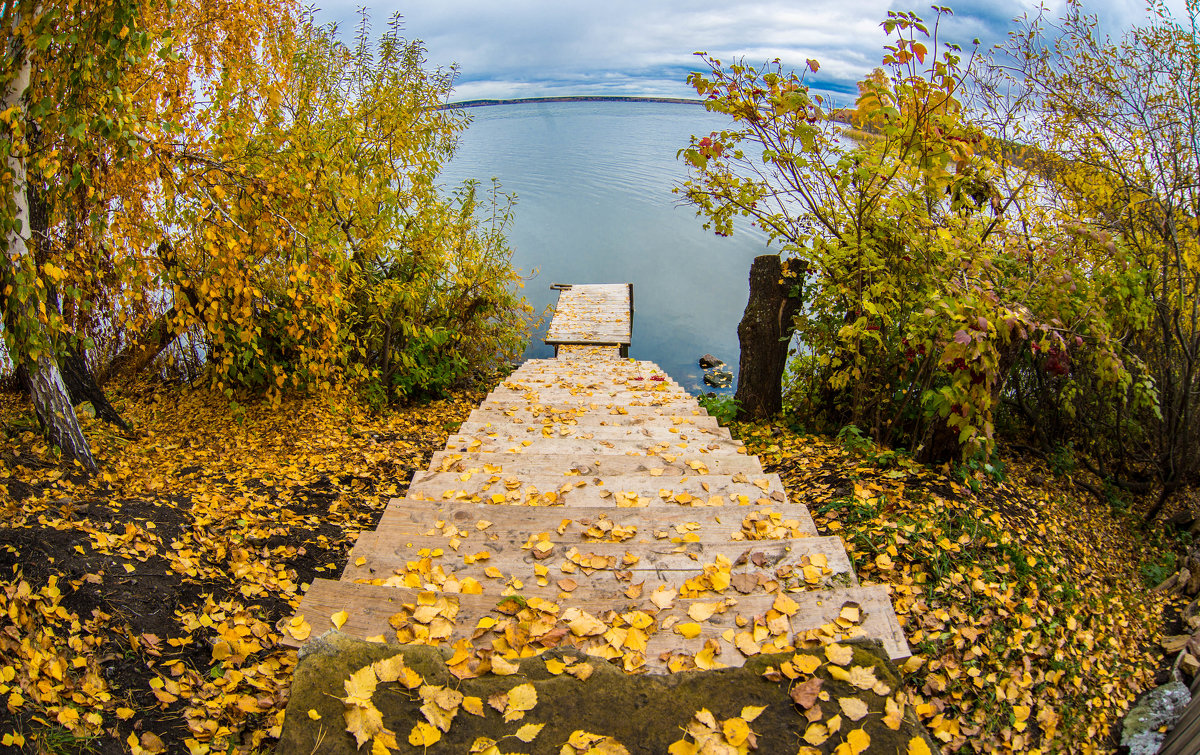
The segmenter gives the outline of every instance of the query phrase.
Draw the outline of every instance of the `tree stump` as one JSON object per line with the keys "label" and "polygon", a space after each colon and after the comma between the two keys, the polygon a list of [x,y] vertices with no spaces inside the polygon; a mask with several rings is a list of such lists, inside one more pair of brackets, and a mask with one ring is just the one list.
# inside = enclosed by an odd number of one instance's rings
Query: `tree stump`
{"label": "tree stump", "polygon": [[735,394],[738,420],[769,418],[782,410],[782,380],[794,327],[793,320],[802,303],[802,276],[807,267],[805,263],[788,265],[783,263],[779,255],[763,255],[755,258],[751,267],[749,280],[750,288],[748,302],[738,329],[740,352],[738,386]]}

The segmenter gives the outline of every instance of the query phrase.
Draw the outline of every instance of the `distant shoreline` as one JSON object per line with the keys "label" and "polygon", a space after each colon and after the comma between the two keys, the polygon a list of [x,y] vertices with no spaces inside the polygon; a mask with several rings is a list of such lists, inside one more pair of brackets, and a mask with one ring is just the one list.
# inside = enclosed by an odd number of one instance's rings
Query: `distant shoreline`
{"label": "distant shoreline", "polygon": [[549,97],[540,97],[505,99],[480,99],[449,103],[442,105],[437,109],[449,109],[483,107],[497,105],[532,104],[543,103],[574,102],[638,102],[703,105],[705,100],[695,99],[659,97],[623,96],[551,96]]}

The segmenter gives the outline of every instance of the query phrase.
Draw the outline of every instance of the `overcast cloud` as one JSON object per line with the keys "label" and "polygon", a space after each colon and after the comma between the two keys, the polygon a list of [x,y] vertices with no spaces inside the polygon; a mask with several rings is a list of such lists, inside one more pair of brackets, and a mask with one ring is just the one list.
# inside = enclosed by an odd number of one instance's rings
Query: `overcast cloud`
{"label": "overcast cloud", "polygon": [[[405,37],[424,41],[431,65],[461,67],[455,100],[571,95],[695,96],[686,84],[687,73],[699,67],[692,53],[702,49],[726,61],[743,57],[754,65],[778,57],[790,68],[801,68],[809,57],[821,61],[821,70],[809,81],[819,90],[850,93],[858,79],[878,64],[885,37],[879,25],[889,8],[908,9],[879,0],[830,0],[817,4],[795,0],[607,0],[603,3],[572,0],[379,0],[370,7],[374,29],[382,30],[393,13],[402,12]],[[976,36],[987,46],[1003,40],[1014,17],[1036,11],[1036,3],[1013,0],[1002,2],[972,0],[953,5],[955,15],[943,26],[943,39],[968,46]],[[1112,33],[1144,18],[1144,3],[1139,0],[1106,0],[1086,5]],[[347,38],[358,24],[357,1],[325,0],[317,18],[337,22]],[[928,20],[934,15],[924,3],[913,7]],[[1061,11],[1063,0],[1048,1],[1051,15]],[[1169,3],[1182,9],[1182,0]]]}

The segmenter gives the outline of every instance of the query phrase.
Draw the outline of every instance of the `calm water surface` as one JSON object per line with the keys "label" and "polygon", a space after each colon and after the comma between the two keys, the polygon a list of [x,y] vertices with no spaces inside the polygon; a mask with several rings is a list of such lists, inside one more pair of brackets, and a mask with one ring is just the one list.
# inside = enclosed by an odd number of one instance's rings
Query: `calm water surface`
{"label": "calm water surface", "polygon": [[[443,178],[448,187],[465,178],[499,178],[505,191],[516,193],[515,222],[509,236],[517,269],[538,274],[526,283],[524,294],[539,311],[557,299],[552,283],[634,283],[635,309],[631,357],[654,361],[692,391],[706,390],[696,360],[707,351],[726,361],[736,374],[738,358],[736,327],[747,299],[749,266],[754,256],[767,252],[764,234],[742,226],[728,239],[703,231],[701,219],[670,190],[687,176],[684,165],[675,155],[692,134],[704,134],[727,127],[728,120],[693,104],[581,102],[504,105],[470,109],[473,121]],[[526,358],[552,356],[539,331],[525,354]]]}

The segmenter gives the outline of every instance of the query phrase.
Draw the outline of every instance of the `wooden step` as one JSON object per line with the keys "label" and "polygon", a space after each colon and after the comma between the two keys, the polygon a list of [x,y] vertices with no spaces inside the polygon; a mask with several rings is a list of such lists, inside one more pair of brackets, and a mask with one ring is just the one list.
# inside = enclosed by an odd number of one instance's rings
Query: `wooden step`
{"label": "wooden step", "polygon": [[[444,535],[414,535],[386,526],[361,534],[341,578],[347,581],[393,578],[397,585],[404,586],[403,578],[411,573],[414,581],[436,566],[445,576],[472,577],[485,586],[484,594],[499,595],[514,578],[524,584],[524,592],[553,598],[559,590],[552,585],[537,593],[535,566],[544,568],[550,581],[580,574],[597,575],[612,582],[614,592],[623,592],[628,585],[618,585],[618,580],[682,586],[690,577],[701,577],[706,570],[723,570],[726,577],[743,573],[766,574],[788,589],[816,589],[826,586],[858,583],[839,537],[806,537],[784,540],[739,542],[711,535],[696,542],[671,542],[670,538],[658,540],[651,535],[622,542],[586,542],[578,533],[559,535],[556,529],[520,531],[493,528],[462,540]],[[734,588],[718,583],[721,591],[736,594]],[[434,588],[420,581],[406,586]],[[450,540],[460,543],[457,551],[451,547]],[[422,565],[422,551],[430,561]]]}
{"label": "wooden step", "polygon": [[[569,370],[573,369],[582,370],[592,370],[617,371],[627,369],[642,369],[661,373],[664,372],[660,366],[649,360],[638,360],[630,358],[606,359],[598,360],[591,356],[578,356],[560,353],[559,357],[526,360],[517,370]],[[603,362],[603,366],[596,367],[597,360]]]}
{"label": "wooden step", "polygon": [[666,396],[678,398],[695,398],[695,396],[680,386],[663,382],[655,382],[643,387],[640,383],[622,384],[589,384],[569,382],[539,384],[535,383],[514,383],[509,382],[493,387],[489,393],[489,397],[502,400],[506,397],[528,400],[550,401],[557,398],[574,399],[579,398],[619,400]]}
{"label": "wooden step", "polygon": [[[681,541],[689,538],[746,541],[814,536],[818,534],[804,506],[771,502],[750,506],[735,505],[722,497],[722,505],[695,507],[672,504],[669,512],[666,505],[652,507],[615,507],[610,496],[605,505],[555,507],[555,511],[530,512],[528,506],[475,503],[459,500],[431,501],[412,498],[391,499],[376,529],[390,528],[412,534],[429,535],[440,534],[462,540],[488,540],[497,532],[533,532],[538,526],[553,527],[557,536],[593,537],[596,532],[614,532],[609,537],[679,537]],[[667,500],[662,496],[654,496],[659,501]],[[491,523],[484,528],[480,522]]]}
{"label": "wooden step", "polygon": [[745,454],[745,448],[739,441],[716,438],[682,440],[676,437],[655,441],[645,438],[592,439],[569,437],[547,437],[538,434],[519,439],[484,436],[453,435],[448,438],[445,451],[464,452],[525,454],[551,454],[572,455],[621,454],[634,456],[677,455],[681,454],[707,456],[723,453],[728,454]]}
{"label": "wooden step", "polygon": [[[427,591],[318,579],[304,596],[297,614],[308,622],[315,637],[332,628],[331,616],[344,610],[348,615],[340,630],[358,638],[446,645],[468,638],[474,648],[494,649],[514,657],[566,644],[609,657],[631,670],[665,671],[689,668],[694,657],[710,640],[719,651],[713,660],[724,665],[740,665],[746,655],[737,649],[738,635],[760,626],[767,630],[761,643],[744,642],[747,652],[786,650],[860,636],[880,640],[893,660],[910,655],[884,586],[854,587],[786,594],[787,602],[774,595],[729,597],[724,600],[676,598],[667,608],[659,608],[646,594],[636,599],[592,601],[498,601],[495,596],[438,594]],[[529,643],[515,649],[505,641],[505,630],[520,624],[525,631],[509,631],[509,637],[529,638]],[[838,621],[844,608],[857,608],[860,622]],[[679,629],[691,623],[699,624],[699,635],[687,640]],[[629,624],[643,624],[650,619],[630,648]],[[688,609],[701,616],[715,608],[707,618],[695,622]]]}
{"label": "wooden step", "polygon": [[533,423],[518,423],[511,420],[505,421],[498,418],[494,421],[480,422],[468,421],[458,428],[457,435],[517,440],[539,437],[571,438],[583,440],[642,440],[653,445],[661,441],[674,442],[698,439],[732,441],[728,429],[718,426],[675,425],[668,420],[624,425],[599,425],[581,426],[577,424]]}
{"label": "wooden step", "polygon": [[548,385],[557,385],[561,387],[606,388],[618,387],[633,390],[645,390],[659,388],[663,385],[678,387],[678,383],[665,372],[656,372],[640,370],[611,371],[599,370],[593,366],[590,370],[524,372],[520,370],[511,373],[499,383],[506,388],[520,388],[529,387],[544,388]]}
{"label": "wooden step", "polygon": [[759,475],[764,471],[757,457],[741,454],[701,454],[642,456],[591,454],[555,454],[467,453],[441,451],[431,455],[430,470],[445,472],[461,472],[493,470],[494,474],[529,474],[561,472],[564,476],[601,476],[643,473],[654,476],[659,469],[663,477],[692,475],[745,473]]}
{"label": "wooden step", "polygon": [[468,416],[467,423],[483,424],[488,423],[500,424],[505,422],[518,426],[542,426],[557,427],[565,425],[587,427],[632,427],[641,426],[715,429],[721,427],[716,418],[707,415],[704,411],[680,413],[662,412],[634,414],[609,414],[573,413],[555,414],[547,413],[537,414],[527,411],[491,411],[476,409]]}
{"label": "wooden step", "polygon": [[689,407],[673,410],[668,407],[624,407],[625,411],[616,411],[608,407],[594,409],[589,406],[551,407],[544,405],[530,405],[522,403],[504,407],[483,407],[473,410],[467,419],[474,421],[508,418],[515,423],[528,422],[540,423],[592,425],[617,425],[662,422],[667,421],[677,425],[687,424],[689,419],[700,425],[707,423],[718,424],[702,407]]}
{"label": "wooden step", "polygon": [[[592,476],[566,476],[552,473],[535,475],[493,474],[481,470],[474,473],[434,473],[422,471],[415,474],[408,488],[408,499],[429,503],[473,502],[494,505],[502,502],[511,505],[539,505],[569,508],[596,506],[621,510],[627,508],[707,508],[727,505],[750,506],[779,506],[789,517],[800,518],[812,525],[807,509],[799,503],[789,503],[779,477],[773,474],[727,474],[647,476],[643,474]],[[394,499],[392,504],[403,505],[404,499]],[[815,526],[809,532],[816,534]]]}
{"label": "wooden step", "polygon": [[480,403],[480,409],[490,411],[514,411],[546,416],[592,414],[598,415],[607,414],[615,415],[648,414],[672,416],[680,415],[709,416],[697,401],[689,402],[684,401],[661,403],[652,403],[640,402],[626,405],[605,400],[584,400],[549,402],[538,401],[532,402],[520,399],[492,400],[486,399]]}

